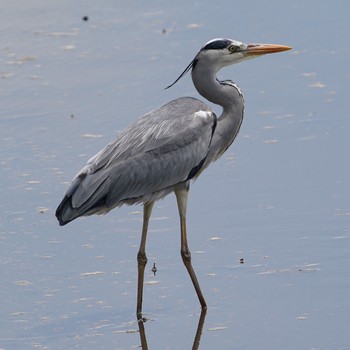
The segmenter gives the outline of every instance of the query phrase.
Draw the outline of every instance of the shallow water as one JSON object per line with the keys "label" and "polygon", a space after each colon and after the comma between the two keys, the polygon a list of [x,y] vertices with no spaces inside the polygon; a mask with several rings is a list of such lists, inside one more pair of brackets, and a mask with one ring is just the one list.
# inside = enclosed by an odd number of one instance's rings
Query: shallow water
{"label": "shallow water", "polygon": [[[293,46],[293,51],[261,58],[220,71],[221,78],[233,78],[243,90],[246,102],[245,117],[241,131],[233,146],[192,185],[188,214],[188,231],[194,266],[209,306],[200,339],[199,349],[350,349],[348,336],[350,273],[349,137],[350,122],[347,113],[350,72],[346,36],[349,31],[347,3],[313,2],[309,1],[279,2],[220,3],[180,1],[165,5],[159,1],[147,2],[105,1],[98,5],[91,1],[38,2],[32,1],[1,2],[0,135],[0,206],[1,274],[0,349],[97,349],[133,349],[141,344],[139,329],[134,312],[136,307],[136,257],[140,236],[142,208],[137,206],[117,209],[106,216],[80,219],[60,229],[53,214],[71,178],[88,159],[138,116],[170,100],[185,95],[198,97],[188,76],[169,90],[164,90],[182,71],[205,42],[216,37],[229,37],[248,42],[270,42]],[[156,204],[147,245],[148,263],[144,298],[145,332],[149,349],[192,349],[200,317],[199,305],[179,254],[179,226],[174,195]],[[157,266],[157,276],[150,272],[154,262]]]}

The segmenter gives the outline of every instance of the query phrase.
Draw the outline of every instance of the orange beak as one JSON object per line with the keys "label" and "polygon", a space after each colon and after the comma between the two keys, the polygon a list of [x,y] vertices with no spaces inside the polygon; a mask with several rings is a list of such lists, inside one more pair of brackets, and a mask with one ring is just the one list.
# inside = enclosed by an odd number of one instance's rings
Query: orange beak
{"label": "orange beak", "polygon": [[285,51],[292,49],[291,47],[282,45],[268,44],[248,44],[247,46],[246,53],[249,55],[261,55],[275,53]]}

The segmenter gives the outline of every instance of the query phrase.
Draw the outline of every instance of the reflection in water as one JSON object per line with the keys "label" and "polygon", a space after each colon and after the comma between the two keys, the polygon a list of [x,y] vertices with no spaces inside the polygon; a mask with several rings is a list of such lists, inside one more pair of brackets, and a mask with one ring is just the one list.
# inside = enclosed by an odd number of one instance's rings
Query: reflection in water
{"label": "reflection in water", "polygon": [[[192,349],[193,350],[198,350],[205,320],[207,309],[205,308],[201,310],[200,318],[199,316],[198,324],[193,344]],[[139,331],[140,335],[141,345],[142,350],[148,350],[148,348],[145,329],[144,324],[147,320],[147,319],[142,317],[138,318]]]}
{"label": "reflection in water", "polygon": [[146,336],[145,332],[144,323],[145,321],[146,323],[147,319],[141,318],[139,319],[138,320],[139,329],[141,344],[142,350],[148,350],[148,348]]}
{"label": "reflection in water", "polygon": [[156,276],[157,269],[155,264],[154,262],[153,267],[151,271],[155,274],[153,275]]}
{"label": "reflection in water", "polygon": [[193,344],[192,350],[197,350],[199,347],[199,345],[205,320],[207,309],[205,308],[201,310],[200,318],[199,319],[196,333],[195,338]]}

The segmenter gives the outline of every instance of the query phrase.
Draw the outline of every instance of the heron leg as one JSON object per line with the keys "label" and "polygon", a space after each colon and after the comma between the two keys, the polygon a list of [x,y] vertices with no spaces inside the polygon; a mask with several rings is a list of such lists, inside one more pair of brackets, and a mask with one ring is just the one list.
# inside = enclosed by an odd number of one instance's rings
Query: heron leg
{"label": "heron leg", "polygon": [[179,212],[180,217],[181,237],[181,254],[183,262],[189,274],[195,289],[202,308],[204,310],[207,306],[198,281],[191,263],[191,254],[188,245],[186,226],[186,216],[187,202],[189,189],[189,185],[187,183],[178,187],[175,191]]}
{"label": "heron leg", "polygon": [[138,267],[138,276],[137,299],[137,317],[140,318],[142,317],[142,305],[143,295],[144,273],[145,267],[147,263],[147,258],[145,249],[146,245],[146,241],[149,221],[154,203],[155,202],[149,202],[144,204],[143,221],[142,233],[140,245],[139,250],[137,255]]}

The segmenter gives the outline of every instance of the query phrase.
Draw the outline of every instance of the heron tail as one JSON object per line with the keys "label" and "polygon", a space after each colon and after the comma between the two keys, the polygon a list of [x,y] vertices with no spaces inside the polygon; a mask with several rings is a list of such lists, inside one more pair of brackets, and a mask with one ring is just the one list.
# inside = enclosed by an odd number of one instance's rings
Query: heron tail
{"label": "heron tail", "polygon": [[95,214],[102,214],[107,212],[111,209],[106,207],[106,198],[109,188],[110,181],[109,181],[108,176],[102,173],[89,175],[85,172],[82,172],[74,178],[63,199],[56,210],[56,216],[61,226],[65,225],[77,218],[81,216],[85,216]]}
{"label": "heron tail", "polygon": [[57,209],[55,214],[60,226],[63,226],[67,224],[73,220],[78,217],[78,215],[74,215],[74,210],[71,203],[71,198],[65,196],[59,205]]}

